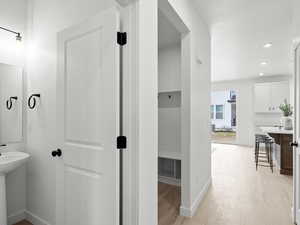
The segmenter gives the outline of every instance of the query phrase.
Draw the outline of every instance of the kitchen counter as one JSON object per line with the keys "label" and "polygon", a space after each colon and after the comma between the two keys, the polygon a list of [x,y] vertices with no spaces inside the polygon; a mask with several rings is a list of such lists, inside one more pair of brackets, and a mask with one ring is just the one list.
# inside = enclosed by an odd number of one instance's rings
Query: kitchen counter
{"label": "kitchen counter", "polygon": [[288,175],[292,175],[293,173],[293,149],[290,145],[290,144],[293,140],[293,130],[286,130],[282,128],[276,127],[259,127],[261,132],[267,134],[273,138],[274,138],[276,144],[277,144],[275,148],[274,156],[278,166],[280,167],[280,174]]}
{"label": "kitchen counter", "polygon": [[293,134],[293,130],[285,130],[284,128],[276,127],[270,127],[264,126],[262,127],[258,127],[260,128],[262,132],[270,134],[270,133],[277,134],[291,134],[291,135]]}

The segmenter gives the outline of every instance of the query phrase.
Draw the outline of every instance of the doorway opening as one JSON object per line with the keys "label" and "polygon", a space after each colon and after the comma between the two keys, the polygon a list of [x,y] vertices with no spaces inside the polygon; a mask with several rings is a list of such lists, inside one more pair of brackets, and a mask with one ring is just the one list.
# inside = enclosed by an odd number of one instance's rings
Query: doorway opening
{"label": "doorway opening", "polygon": [[179,217],[190,193],[187,180],[189,172],[187,162],[187,156],[189,149],[188,143],[189,135],[184,131],[188,129],[188,115],[184,114],[184,110],[188,108],[188,100],[190,96],[187,90],[187,85],[190,75],[190,66],[191,62],[190,57],[190,34],[189,29],[171,5],[165,1],[161,1],[158,10],[158,225],[169,225],[176,224],[181,217]]}
{"label": "doorway opening", "polygon": [[236,143],[237,121],[237,92],[234,90],[226,90],[224,91],[212,91],[211,98],[211,104],[210,108],[211,116],[210,114],[211,120],[212,142],[215,143],[233,144]]}
{"label": "doorway opening", "polygon": [[176,221],[176,218],[179,214],[181,198],[181,140],[181,36],[172,23],[159,9],[158,12],[158,211],[158,219],[159,225],[172,224]]}

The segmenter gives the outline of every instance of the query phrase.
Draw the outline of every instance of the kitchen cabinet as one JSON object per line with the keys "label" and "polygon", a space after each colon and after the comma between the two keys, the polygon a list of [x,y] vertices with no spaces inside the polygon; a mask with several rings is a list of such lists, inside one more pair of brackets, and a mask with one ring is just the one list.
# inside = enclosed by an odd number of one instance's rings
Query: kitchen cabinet
{"label": "kitchen cabinet", "polygon": [[271,136],[274,140],[276,144],[274,149],[274,153],[275,159],[277,165],[280,169],[280,174],[288,175],[292,175],[293,173],[293,147],[291,147],[291,142],[293,142],[293,130],[287,130],[277,127],[260,127],[261,131]]}
{"label": "kitchen cabinet", "polygon": [[289,82],[287,81],[281,81],[283,82],[261,83],[257,83],[254,85],[255,107],[255,112],[258,113],[279,113],[281,112],[279,108],[280,104],[282,104],[286,98],[289,103],[290,95],[289,86]]}
{"label": "kitchen cabinet", "polygon": [[290,144],[293,140],[293,135],[291,134],[270,134],[270,136],[274,138],[277,145],[278,144],[280,146],[279,151],[277,147],[276,149],[276,153],[275,154],[277,163],[279,164],[280,170],[280,174],[289,175],[293,175],[293,149]]}

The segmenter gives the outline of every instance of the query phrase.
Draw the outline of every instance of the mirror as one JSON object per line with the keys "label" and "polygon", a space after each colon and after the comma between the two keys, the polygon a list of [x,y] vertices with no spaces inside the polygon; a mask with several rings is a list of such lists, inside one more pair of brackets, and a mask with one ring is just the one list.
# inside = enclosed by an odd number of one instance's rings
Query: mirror
{"label": "mirror", "polygon": [[22,116],[23,112],[22,107],[23,103],[23,69],[20,67],[4,64],[0,63],[0,145],[5,145],[11,143],[15,143],[22,142],[23,137],[22,133]]}

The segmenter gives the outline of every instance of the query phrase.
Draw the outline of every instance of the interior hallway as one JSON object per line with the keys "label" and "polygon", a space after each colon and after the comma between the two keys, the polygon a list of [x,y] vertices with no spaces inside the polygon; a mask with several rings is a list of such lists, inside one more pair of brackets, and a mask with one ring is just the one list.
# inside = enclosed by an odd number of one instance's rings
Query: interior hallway
{"label": "interior hallway", "polygon": [[[292,205],[292,177],[280,175],[276,169],[273,175],[269,168],[260,167],[256,173],[253,158],[253,149],[251,148],[231,145],[213,144],[212,163],[212,172],[213,180],[211,188],[203,203],[198,210],[195,216],[191,219],[178,217],[180,201],[180,188],[178,187],[159,183],[159,225],[258,225],[292,225],[291,209]],[[32,224],[24,222],[16,225],[30,225]]]}
{"label": "interior hallway", "polygon": [[[260,167],[258,171],[255,170],[253,148],[230,145],[213,144],[212,163],[212,185],[207,196],[195,215],[192,219],[178,217],[174,225],[292,225],[292,215],[291,211],[292,203],[292,177],[280,175],[276,169],[273,175],[269,168]],[[165,223],[161,223],[158,225],[172,225]],[[164,207],[160,205],[160,209]]]}

